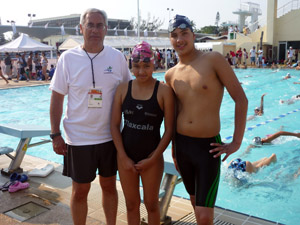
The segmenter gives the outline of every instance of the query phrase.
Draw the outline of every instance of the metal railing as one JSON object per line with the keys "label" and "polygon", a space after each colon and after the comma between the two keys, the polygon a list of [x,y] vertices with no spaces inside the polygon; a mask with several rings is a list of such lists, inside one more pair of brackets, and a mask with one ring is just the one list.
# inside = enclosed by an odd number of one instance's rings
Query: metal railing
{"label": "metal railing", "polygon": [[248,2],[246,3],[241,3],[240,5],[240,9],[236,10],[239,11],[245,11],[253,13],[255,12],[259,14],[260,16],[262,13],[262,12],[260,8],[259,9],[259,4]]}
{"label": "metal railing", "polygon": [[281,17],[282,16],[293,10],[296,10],[300,8],[300,0],[293,0],[289,2],[279,8],[278,7],[277,14],[277,18]]}

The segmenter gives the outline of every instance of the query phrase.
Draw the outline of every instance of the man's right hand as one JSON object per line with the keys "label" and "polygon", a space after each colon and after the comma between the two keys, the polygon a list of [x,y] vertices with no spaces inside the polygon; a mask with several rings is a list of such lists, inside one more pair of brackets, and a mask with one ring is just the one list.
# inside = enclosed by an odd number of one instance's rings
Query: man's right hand
{"label": "man's right hand", "polygon": [[67,152],[67,148],[64,140],[62,137],[63,136],[58,136],[54,137],[52,141],[53,149],[54,150],[56,154],[61,155],[62,155],[66,156]]}

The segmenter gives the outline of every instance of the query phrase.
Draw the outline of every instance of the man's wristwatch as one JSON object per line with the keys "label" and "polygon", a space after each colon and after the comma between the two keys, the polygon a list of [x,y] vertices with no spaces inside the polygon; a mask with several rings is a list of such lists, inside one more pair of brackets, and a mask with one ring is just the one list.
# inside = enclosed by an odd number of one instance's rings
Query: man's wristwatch
{"label": "man's wristwatch", "polygon": [[57,132],[59,133],[50,133],[50,138],[53,139],[55,138],[53,137],[60,136],[61,136],[61,132]]}

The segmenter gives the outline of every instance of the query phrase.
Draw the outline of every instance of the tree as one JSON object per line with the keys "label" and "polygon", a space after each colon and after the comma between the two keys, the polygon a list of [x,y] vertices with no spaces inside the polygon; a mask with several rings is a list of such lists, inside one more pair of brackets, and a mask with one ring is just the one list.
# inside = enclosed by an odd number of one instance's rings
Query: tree
{"label": "tree", "polygon": [[229,25],[227,23],[223,22],[224,23],[220,24],[219,31],[221,34],[226,35],[228,34],[228,29]]}
{"label": "tree", "polygon": [[216,17],[215,26],[216,24],[216,29],[214,33],[217,34],[219,34],[219,25],[218,27],[220,19],[220,15],[219,12],[217,12]]}
{"label": "tree", "polygon": [[200,33],[213,34],[215,34],[217,29],[217,27],[215,26],[204,26],[206,27],[202,27],[200,30]]}
{"label": "tree", "polygon": [[[149,12],[147,19],[141,19],[140,24],[140,30],[144,30],[147,29],[149,31],[155,31],[159,29],[162,26],[163,22],[163,21],[158,18],[157,19],[154,15],[151,19],[150,13]],[[137,22],[136,18],[131,18],[130,24],[132,27],[137,28],[138,26],[138,20]]]}
{"label": "tree", "polygon": [[216,24],[217,28],[220,20],[220,16],[219,12],[217,12],[216,17],[215,26]]}
{"label": "tree", "polygon": [[194,31],[195,33],[197,29],[196,27],[196,24],[193,20],[189,21],[191,22],[191,25]]}

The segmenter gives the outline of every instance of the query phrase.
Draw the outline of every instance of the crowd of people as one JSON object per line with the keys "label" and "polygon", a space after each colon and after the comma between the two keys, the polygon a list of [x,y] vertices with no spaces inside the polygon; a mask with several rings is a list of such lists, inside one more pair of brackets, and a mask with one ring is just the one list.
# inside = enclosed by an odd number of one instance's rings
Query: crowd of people
{"label": "crowd of people", "polygon": [[154,60],[155,70],[159,69],[163,69],[167,68],[168,69],[174,66],[178,63],[178,55],[174,49],[160,49],[156,48],[156,49],[154,52]]}
{"label": "crowd of people", "polygon": [[[16,78],[15,82],[22,80],[28,81],[31,80],[51,80],[55,70],[55,65],[51,64],[48,70],[48,60],[46,55],[43,51],[41,55],[37,52],[30,52],[26,59],[26,52],[22,53],[16,53],[13,60],[7,51],[3,60],[4,62],[4,70],[1,71],[1,76],[7,84],[13,77],[14,66],[16,69]],[[248,52],[246,48],[240,48],[235,52],[231,50],[225,57],[229,64],[234,67],[247,69],[248,65],[252,67],[268,67],[272,69],[277,69],[282,67],[277,61],[268,62],[264,56],[264,52],[261,46],[257,51],[254,45]],[[179,59],[177,52],[173,49],[160,49],[156,48],[154,52],[154,70],[165,69],[170,69],[178,63]],[[298,60],[298,49],[294,49],[291,45],[288,50],[286,59],[283,63],[283,67],[292,68],[300,71],[300,60]],[[130,49],[130,53],[124,54],[130,70],[132,69],[131,54],[132,54]],[[231,25],[230,31],[231,29],[234,33],[238,29],[236,25],[234,29]],[[57,51],[57,60],[61,53]]]}
{"label": "crowd of people", "polygon": [[[233,25],[230,25],[228,28],[228,39],[236,39],[236,34],[239,33],[243,34],[244,36],[248,36],[246,35],[251,34],[251,31],[249,27],[245,25],[243,27],[241,31],[237,25],[236,24],[233,28]],[[260,27],[258,24],[257,27],[254,29],[256,30],[260,29]]]}
{"label": "crowd of people", "polygon": [[256,47],[254,45],[253,48],[249,50],[249,52],[244,48],[240,48],[235,52],[230,50],[230,51],[225,57],[230,65],[237,67],[242,67],[247,68],[248,58],[250,58],[250,66],[255,67],[261,67],[266,66],[266,63],[262,47],[260,47],[258,51],[256,51]]}
{"label": "crowd of people", "polygon": [[[55,67],[52,63],[49,69],[48,66],[48,59],[45,52],[41,52],[41,57],[39,52],[29,52],[27,57],[26,52],[13,54],[6,52],[3,60],[4,64],[4,71],[1,70],[1,77],[6,81],[7,85],[11,79],[15,82],[23,81],[38,80],[44,80],[46,81],[51,80],[55,70]],[[57,53],[57,57],[59,57],[60,53]],[[13,78],[17,78],[15,79],[13,80]]]}
{"label": "crowd of people", "polygon": [[[251,67],[260,67],[258,68],[267,67],[274,69],[278,69],[280,66],[279,67],[279,62],[275,61],[267,61],[264,55],[263,47],[259,47],[257,51],[255,46],[253,46],[249,51],[249,52],[244,48],[240,48],[235,52],[231,50],[227,53],[225,57],[229,64],[236,67],[237,68],[246,68],[249,63]],[[289,68],[295,68],[296,70],[300,70],[300,60],[298,60],[298,49],[294,49],[291,45],[287,51],[287,54],[286,59],[283,63],[282,67]]]}

